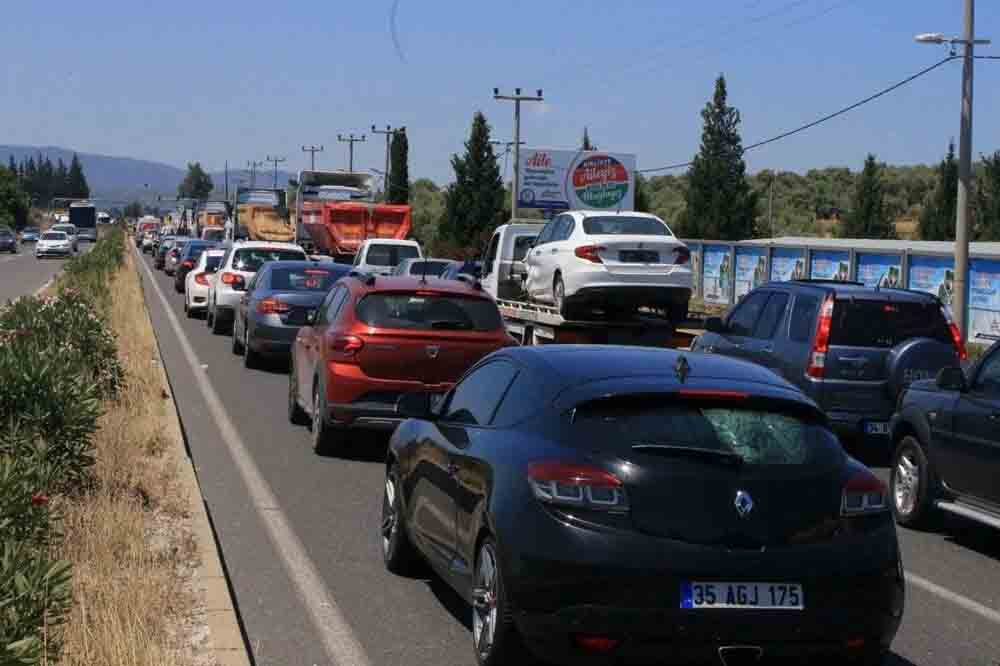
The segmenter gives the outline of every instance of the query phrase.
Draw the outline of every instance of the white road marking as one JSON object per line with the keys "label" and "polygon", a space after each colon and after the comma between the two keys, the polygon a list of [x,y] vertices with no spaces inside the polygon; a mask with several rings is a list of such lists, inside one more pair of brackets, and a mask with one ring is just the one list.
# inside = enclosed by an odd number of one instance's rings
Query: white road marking
{"label": "white road marking", "polygon": [[135,252],[165,311],[208,408],[218,426],[223,439],[249,492],[255,511],[266,529],[296,589],[298,595],[315,625],[325,652],[332,662],[341,666],[367,666],[371,663],[340,609],[327,589],[314,564],[309,558],[303,545],[292,529],[275,495],[258,469],[208,378],[177,318],[144,258]]}
{"label": "white road marking", "polygon": [[905,572],[905,580],[912,585],[952,603],[995,624],[1000,624],[1000,612],[977,602],[964,596],[951,591],[916,574]]}

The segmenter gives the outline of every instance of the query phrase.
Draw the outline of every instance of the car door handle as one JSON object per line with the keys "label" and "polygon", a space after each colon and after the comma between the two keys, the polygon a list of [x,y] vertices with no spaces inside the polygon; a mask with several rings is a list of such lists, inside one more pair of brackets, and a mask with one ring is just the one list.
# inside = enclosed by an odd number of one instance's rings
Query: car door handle
{"label": "car door handle", "polygon": [[458,475],[459,469],[458,465],[452,463],[447,465],[447,471],[448,475],[454,477]]}
{"label": "car door handle", "polygon": [[554,248],[550,250],[550,253],[553,254],[557,253],[558,250],[555,248]]}

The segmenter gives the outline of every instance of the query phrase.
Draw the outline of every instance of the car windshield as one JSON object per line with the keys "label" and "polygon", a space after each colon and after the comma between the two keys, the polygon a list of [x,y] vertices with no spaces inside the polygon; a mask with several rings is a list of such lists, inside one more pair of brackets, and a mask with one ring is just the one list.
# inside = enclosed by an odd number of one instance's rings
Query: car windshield
{"label": "car windshield", "polygon": [[259,247],[261,248],[244,248],[235,251],[232,263],[233,269],[248,272],[256,272],[263,263],[270,261],[294,261],[307,259],[303,251],[290,249]]}
{"label": "car windshield", "polygon": [[407,293],[387,293],[366,295],[357,305],[356,312],[358,319],[371,326],[382,328],[492,331],[503,327],[497,305],[490,299],[442,295],[430,295]]}
{"label": "car windshield", "polygon": [[73,234],[74,229],[70,227],[59,225],[61,226],[53,226],[52,229],[56,231],[62,232],[68,234]]}
{"label": "car windshield", "polygon": [[403,259],[415,258],[419,258],[419,252],[416,247],[409,245],[378,244],[369,246],[365,259],[365,264],[376,266],[397,266]]}
{"label": "car windshield", "polygon": [[408,269],[408,274],[415,276],[425,275],[429,277],[436,277],[441,275],[450,263],[446,261],[416,261],[410,263]]}
{"label": "car windshield", "polygon": [[329,290],[333,283],[348,272],[347,268],[339,270],[322,267],[309,267],[307,268],[276,268],[270,271],[269,289],[276,291],[311,291],[324,292]]}
{"label": "car windshield", "polygon": [[830,344],[836,346],[871,347],[889,349],[906,340],[921,337],[929,338],[948,344],[952,344],[951,334],[946,320],[939,305],[931,301],[921,302],[891,302],[880,300],[836,300],[830,337]]}
{"label": "car windshield", "polygon": [[42,238],[44,240],[66,240],[67,237],[65,233],[61,232],[50,232],[43,233]]}
{"label": "car windshield", "polygon": [[657,455],[668,456],[696,452],[732,457],[746,465],[802,465],[831,460],[838,445],[834,436],[821,426],[789,413],[761,409],[736,407],[714,403],[668,404],[632,395],[633,401],[620,398],[586,404],[575,411],[573,422],[582,446],[607,446],[626,459],[638,455]]}
{"label": "car windshield", "polygon": [[583,222],[584,233],[591,235],[639,235],[672,236],[670,229],[662,222],[655,218],[620,216],[586,217]]}

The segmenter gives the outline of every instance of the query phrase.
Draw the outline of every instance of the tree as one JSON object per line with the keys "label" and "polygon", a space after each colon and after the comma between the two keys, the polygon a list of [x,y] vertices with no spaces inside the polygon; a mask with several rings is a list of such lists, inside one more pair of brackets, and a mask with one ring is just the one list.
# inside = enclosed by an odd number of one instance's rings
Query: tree
{"label": "tree", "polygon": [[18,181],[16,173],[0,166],[0,226],[8,226],[18,229],[22,228],[27,224],[28,216],[28,209],[25,192]]}
{"label": "tree", "polygon": [[76,198],[89,198],[90,194],[90,190],[77,154],[74,153],[67,175],[66,186],[66,196]]}
{"label": "tree", "polygon": [[187,172],[185,178],[178,187],[178,197],[185,198],[190,198],[198,200],[205,200],[214,189],[214,184],[209,174],[205,172],[199,162],[187,163]]}
{"label": "tree", "polygon": [[57,164],[54,175],[54,186],[53,188],[54,196],[59,197],[67,196],[68,188],[68,170],[64,161],[60,158]]}
{"label": "tree", "polygon": [[589,136],[589,132],[587,127],[585,126],[581,146],[581,150],[588,151],[594,151],[598,148],[593,144],[592,144]]}
{"label": "tree", "polygon": [[8,169],[11,173],[17,176],[18,172],[18,168],[13,155],[11,153],[9,156]]}
{"label": "tree", "polygon": [[976,239],[984,241],[1000,241],[1000,150],[990,155],[984,155],[982,159],[982,171],[977,181],[975,200],[976,204]]}
{"label": "tree", "polygon": [[143,216],[144,210],[143,204],[136,200],[126,206],[123,212],[123,217],[137,219]]}
{"label": "tree", "polygon": [[757,203],[757,196],[748,183],[739,128],[740,115],[737,109],[728,105],[725,78],[720,75],[716,81],[713,99],[707,103],[701,114],[704,122],[700,151],[695,157],[688,173],[689,186],[686,193],[685,236],[710,239],[736,240],[753,237]]}
{"label": "tree", "polygon": [[850,212],[840,225],[840,236],[847,238],[886,239],[895,237],[894,228],[886,212],[884,197],[882,167],[876,160],[875,155],[869,154],[866,159],[863,170],[858,179]]}
{"label": "tree", "polygon": [[920,239],[925,240],[953,240],[955,232],[957,204],[958,172],[954,142],[950,141],[948,152],[937,168],[937,182],[933,191],[927,198],[919,220]]}
{"label": "tree", "polygon": [[650,212],[651,207],[644,178],[640,173],[635,173],[635,180],[634,205],[634,210],[638,212]]}
{"label": "tree", "polygon": [[404,129],[393,132],[391,140],[390,153],[390,175],[387,186],[386,201],[393,204],[406,204],[409,200],[408,146],[408,140]]}
{"label": "tree", "polygon": [[455,182],[448,186],[445,196],[445,213],[440,228],[440,239],[453,244],[465,252],[477,252],[484,236],[500,223],[504,206],[504,188],[497,159],[490,141],[490,127],[482,112],[475,112],[469,138],[465,143],[465,156],[453,155],[451,161],[455,176]]}

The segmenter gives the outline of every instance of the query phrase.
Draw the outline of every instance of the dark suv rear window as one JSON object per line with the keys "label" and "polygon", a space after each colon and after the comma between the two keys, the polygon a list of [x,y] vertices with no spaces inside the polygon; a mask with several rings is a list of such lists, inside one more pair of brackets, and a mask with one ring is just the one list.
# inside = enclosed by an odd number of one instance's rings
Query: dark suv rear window
{"label": "dark suv rear window", "polygon": [[951,344],[952,340],[947,323],[939,305],[935,303],[893,302],[874,300],[839,300],[835,302],[830,341],[830,345],[884,348],[891,348],[908,339],[924,337]]}
{"label": "dark suv rear window", "polygon": [[384,293],[366,295],[358,304],[356,310],[357,317],[368,325],[383,328],[492,331],[503,327],[497,306],[492,300],[454,296]]}

